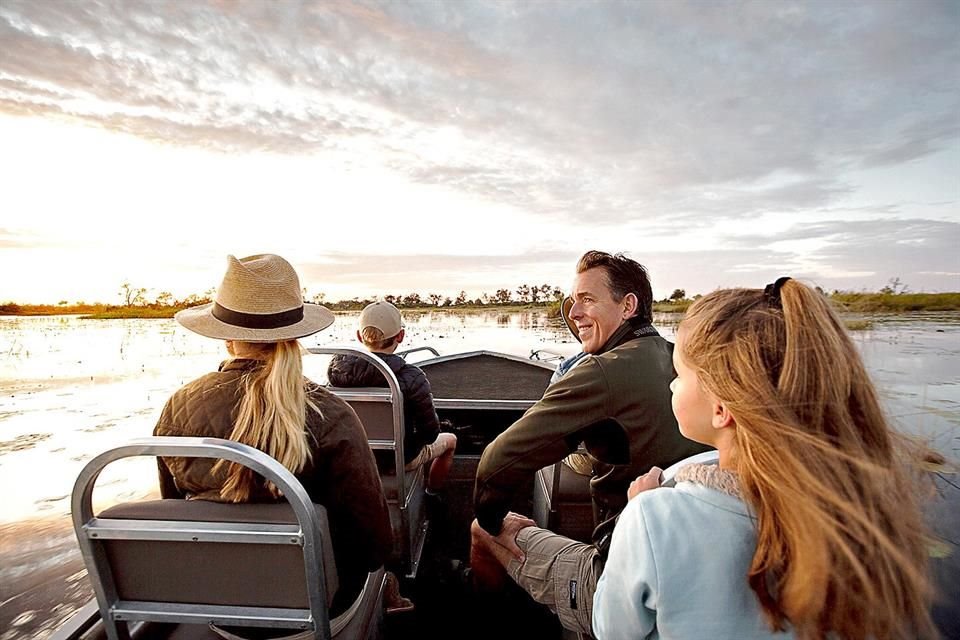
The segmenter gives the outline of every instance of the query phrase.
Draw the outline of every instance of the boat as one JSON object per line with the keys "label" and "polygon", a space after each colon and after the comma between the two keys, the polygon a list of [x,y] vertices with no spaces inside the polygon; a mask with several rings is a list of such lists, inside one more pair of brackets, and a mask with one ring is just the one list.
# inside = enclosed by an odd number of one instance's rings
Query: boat
{"label": "boat", "polygon": [[[349,354],[366,359],[383,373],[386,387],[330,389],[349,403],[360,417],[380,468],[394,531],[394,552],[390,568],[403,576],[403,592],[417,603],[414,612],[384,616],[382,605],[384,582],[383,570],[370,574],[362,594],[348,611],[331,619],[326,608],[337,581],[322,507],[312,505],[294,476],[266,454],[236,442],[207,438],[143,438],[114,448],[91,460],[78,477],[72,497],[73,522],[95,597],[54,633],[53,640],[230,638],[224,628],[246,626],[290,638],[382,639],[409,638],[569,638],[553,615],[513,586],[498,594],[477,594],[469,584],[469,530],[474,480],[483,448],[542,397],[556,366],[542,353],[529,359],[485,350],[443,356],[428,347],[403,353],[406,358],[424,350],[429,357],[417,362],[430,380],[438,416],[459,438],[454,465],[445,487],[445,514],[429,514],[423,499],[424,473],[403,473],[403,400],[394,374],[378,359],[351,347],[312,348],[304,366],[309,376],[333,354]],[[98,475],[106,465],[125,457],[142,455],[222,457],[247,465],[280,487],[289,504],[229,505],[178,500],[159,500],[124,503],[94,514],[89,501]],[[594,524],[587,480],[559,463],[540,471],[530,486],[519,489],[514,510],[533,515],[538,524],[577,539],[588,540]],[[934,572],[943,594],[960,594],[960,488],[945,474],[936,475],[941,499],[933,502],[930,518],[947,546],[935,555]],[[933,614],[945,637],[960,637],[957,603],[947,599],[938,602]],[[669,484],[680,466],[691,461],[711,463],[717,460],[709,452],[666,469],[663,479]]]}

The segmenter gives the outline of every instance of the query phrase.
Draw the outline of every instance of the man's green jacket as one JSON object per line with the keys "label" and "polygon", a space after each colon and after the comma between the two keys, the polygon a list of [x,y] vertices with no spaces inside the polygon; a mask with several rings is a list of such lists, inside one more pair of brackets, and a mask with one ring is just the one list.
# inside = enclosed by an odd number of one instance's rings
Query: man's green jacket
{"label": "man's green jacket", "polygon": [[499,532],[512,499],[518,488],[530,484],[537,470],[560,461],[583,441],[591,455],[601,462],[595,466],[591,486],[596,526],[592,541],[605,553],[616,517],[627,503],[626,491],[632,481],[655,465],[663,468],[708,448],[682,437],[672,412],[669,385],[673,377],[672,356],[673,344],[658,335],[647,335],[629,340],[602,354],[589,357],[549,387],[541,399],[484,450],[478,469],[475,491],[475,508],[480,525],[494,536]]}

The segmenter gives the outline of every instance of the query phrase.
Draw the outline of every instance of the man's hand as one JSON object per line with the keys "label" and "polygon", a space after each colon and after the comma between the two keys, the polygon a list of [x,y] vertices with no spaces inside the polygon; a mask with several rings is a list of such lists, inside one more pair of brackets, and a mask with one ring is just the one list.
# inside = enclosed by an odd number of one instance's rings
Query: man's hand
{"label": "man's hand", "polygon": [[516,537],[519,531],[527,527],[536,526],[536,522],[528,517],[513,512],[509,512],[503,521],[501,531],[493,540],[512,554],[520,562],[524,562],[524,555],[516,543]]}
{"label": "man's hand", "polygon": [[638,476],[629,486],[627,494],[628,500],[632,499],[642,492],[660,487],[662,476],[662,470],[658,467],[654,466],[645,474]]}

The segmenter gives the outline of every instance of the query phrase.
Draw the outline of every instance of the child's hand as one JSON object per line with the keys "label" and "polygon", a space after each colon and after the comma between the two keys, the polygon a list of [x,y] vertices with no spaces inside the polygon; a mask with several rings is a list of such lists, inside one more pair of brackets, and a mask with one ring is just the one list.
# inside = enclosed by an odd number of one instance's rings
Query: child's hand
{"label": "child's hand", "polygon": [[662,471],[659,467],[653,466],[648,473],[638,476],[630,485],[627,492],[628,500],[632,499],[644,491],[654,489],[659,487],[661,483]]}

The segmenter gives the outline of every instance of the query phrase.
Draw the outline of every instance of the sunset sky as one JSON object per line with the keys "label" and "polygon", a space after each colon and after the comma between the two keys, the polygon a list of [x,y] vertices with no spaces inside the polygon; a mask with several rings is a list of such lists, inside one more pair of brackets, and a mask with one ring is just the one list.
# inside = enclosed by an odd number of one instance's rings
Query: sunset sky
{"label": "sunset sky", "polygon": [[325,292],[327,300],[386,293],[478,294],[535,282],[569,286],[576,257],[589,248],[625,252],[649,266],[657,298],[681,287],[692,295],[723,286],[760,286],[786,273],[829,289],[876,290],[896,276],[914,291],[960,291],[960,3],[955,1],[745,2],[506,2],[107,1],[2,0],[0,12],[0,302],[117,301],[121,282],[181,296],[217,286],[229,254],[279,253],[295,264],[310,295]]}

